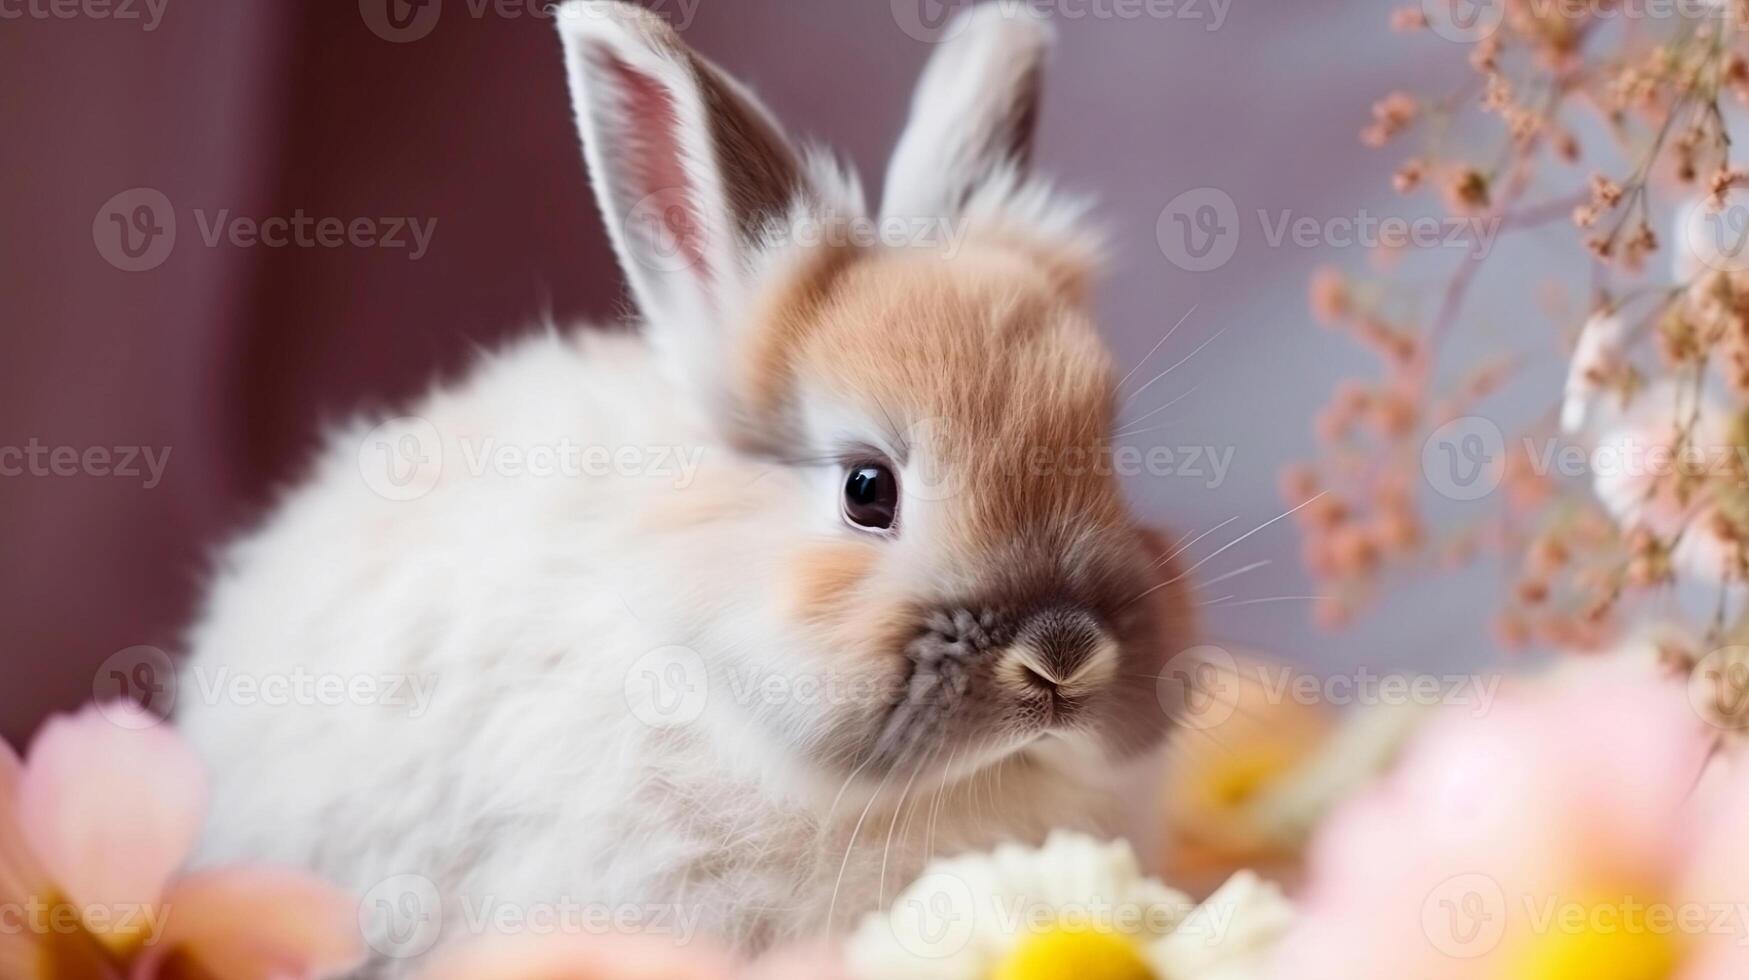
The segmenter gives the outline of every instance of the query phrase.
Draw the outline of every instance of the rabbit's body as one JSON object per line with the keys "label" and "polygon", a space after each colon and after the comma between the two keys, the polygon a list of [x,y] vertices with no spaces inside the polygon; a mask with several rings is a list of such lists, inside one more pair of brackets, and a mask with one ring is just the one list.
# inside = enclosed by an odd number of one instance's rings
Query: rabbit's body
{"label": "rabbit's body", "polygon": [[490,932],[642,930],[715,936],[745,950],[850,922],[899,892],[931,854],[1043,837],[1049,828],[1114,829],[1117,773],[1146,759],[1175,721],[1166,666],[1190,641],[1184,588],[1161,538],[1134,520],[1109,465],[1117,384],[1087,307],[1095,251],[1077,227],[1080,211],[1023,174],[1047,31],[1006,3],[974,8],[930,62],[886,182],[880,225],[901,230],[900,243],[856,241],[871,219],[853,178],[795,151],[762,106],[650,14],[627,4],[570,2],[557,15],[583,140],[607,228],[644,317],[638,335],[550,332],[509,349],[399,419],[338,434],[311,476],[220,568],[180,687],[179,715],[216,773],[208,858],[277,859],[311,867],[364,893],[363,919],[384,956]]}
{"label": "rabbit's body", "polygon": [[[413,414],[442,433],[442,479],[413,500],[379,494],[380,443],[361,426],[333,438],[314,475],[258,533],[236,545],[216,582],[180,686],[182,725],[216,772],[205,860],[266,859],[310,867],[394,912],[375,924],[378,951],[418,952],[427,940],[541,928],[542,915],[566,928],[605,930],[610,922],[667,934],[720,936],[755,949],[775,938],[848,923],[912,880],[928,852],[949,853],[1006,839],[1040,840],[1050,826],[1100,827],[1113,813],[1105,788],[1034,760],[967,781],[891,783],[872,808],[869,793],[796,770],[743,724],[703,737],[665,722],[691,718],[697,703],[631,707],[641,657],[693,639],[674,611],[732,601],[740,561],[699,522],[671,517],[697,486],[744,480],[782,496],[786,475],[713,446],[638,336],[587,331],[568,336],[546,332],[494,357],[460,386],[431,395]],[[508,464],[475,470],[489,438],[495,447],[647,447],[699,466],[691,475],[534,476]],[[741,700],[770,698],[778,677],[749,670],[712,678],[709,694]],[[363,696],[321,694],[324,678],[370,682]],[[728,560],[675,562],[668,550]],[[663,693],[690,698],[687,677]],[[741,523],[735,535],[767,533]]]}

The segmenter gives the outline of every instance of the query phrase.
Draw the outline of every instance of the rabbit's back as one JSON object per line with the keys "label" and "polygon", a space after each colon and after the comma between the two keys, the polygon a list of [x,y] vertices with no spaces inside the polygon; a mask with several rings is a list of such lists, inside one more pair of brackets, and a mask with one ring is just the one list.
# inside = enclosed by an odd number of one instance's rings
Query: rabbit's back
{"label": "rabbit's back", "polygon": [[414,870],[447,891],[468,875],[489,841],[515,842],[540,821],[567,821],[573,838],[587,834],[589,800],[623,800],[643,771],[627,741],[646,737],[626,710],[623,680],[628,659],[658,642],[617,595],[619,561],[639,499],[690,478],[702,444],[639,337],[547,332],[491,357],[458,385],[439,389],[387,427],[360,423],[333,436],[307,481],[287,495],[267,521],[223,555],[177,688],[178,720],[212,765],[215,795],[203,859],[265,859],[310,866],[360,891]]}

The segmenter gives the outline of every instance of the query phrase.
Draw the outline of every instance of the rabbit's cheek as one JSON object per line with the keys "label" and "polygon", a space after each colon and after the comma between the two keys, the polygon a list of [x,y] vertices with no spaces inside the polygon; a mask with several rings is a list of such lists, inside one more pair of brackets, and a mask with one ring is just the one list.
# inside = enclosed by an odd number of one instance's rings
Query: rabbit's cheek
{"label": "rabbit's cheek", "polygon": [[795,620],[814,625],[846,625],[856,612],[859,589],[869,577],[879,556],[879,547],[876,543],[861,541],[836,541],[803,547],[795,555],[784,598],[786,611]]}

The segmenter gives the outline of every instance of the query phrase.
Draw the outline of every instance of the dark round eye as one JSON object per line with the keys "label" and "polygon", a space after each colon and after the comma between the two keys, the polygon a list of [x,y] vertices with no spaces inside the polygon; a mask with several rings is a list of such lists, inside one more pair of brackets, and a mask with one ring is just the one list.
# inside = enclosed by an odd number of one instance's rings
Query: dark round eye
{"label": "dark round eye", "polygon": [[899,493],[898,479],[885,463],[872,462],[852,465],[849,469],[844,492],[844,512],[847,520],[860,527],[873,530],[889,530],[896,521]]}

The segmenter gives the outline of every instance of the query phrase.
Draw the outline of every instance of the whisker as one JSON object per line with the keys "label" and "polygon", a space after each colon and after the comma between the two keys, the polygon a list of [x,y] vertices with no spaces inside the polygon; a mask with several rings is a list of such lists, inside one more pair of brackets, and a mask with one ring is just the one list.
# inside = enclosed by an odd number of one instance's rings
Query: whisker
{"label": "whisker", "polygon": [[1140,387],[1124,400],[1123,404],[1127,405],[1143,392],[1177,368],[1190,360],[1222,335],[1228,329],[1224,326],[1191,352]]}
{"label": "whisker", "polygon": [[956,745],[950,752],[948,762],[942,773],[942,777],[932,804],[926,827],[926,862],[932,862],[934,858],[934,838],[937,822],[948,786],[954,763],[959,752]]}
{"label": "whisker", "polygon": [[1141,429],[1114,434],[1113,440],[1130,439],[1166,429],[1181,423],[1184,419],[1179,418],[1175,419],[1169,419],[1158,424]]}
{"label": "whisker", "polygon": [[1186,391],[1145,414],[1125,423],[1125,428],[1113,434],[1113,439],[1134,435],[1139,433],[1129,427],[1135,426],[1155,416],[1195,393],[1200,387],[1200,381]]}
{"label": "whisker", "polygon": [[1239,519],[1238,514],[1214,526],[1188,542],[1176,548],[1171,552],[1154,563],[1153,567],[1158,567],[1166,565],[1174,558],[1210,535]]}
{"label": "whisker", "polygon": [[884,887],[893,838],[907,799],[918,775],[922,770],[922,765],[915,766],[901,793],[898,805],[889,819],[889,828],[884,847],[877,887],[877,902],[879,907],[885,908]]}
{"label": "whisker", "polygon": [[1208,555],[1163,584],[1170,584],[1179,580],[1192,573],[1199,567],[1255,534],[1305,508],[1329,492],[1322,491],[1291,509],[1261,524]]}
{"label": "whisker", "polygon": [[1159,351],[1175,332],[1197,309],[1197,305],[1193,304],[1172,327],[1168,329],[1150,351],[1120,380],[1115,390],[1121,390],[1124,384]]}
{"label": "whisker", "polygon": [[856,841],[867,818],[884,789],[894,770],[890,766],[886,774],[864,808],[853,828],[851,836],[846,845],[845,851],[835,883],[829,905],[826,923],[826,934],[830,935],[835,914],[836,906],[847,869],[854,851]]}
{"label": "whisker", "polygon": [[1264,559],[1244,566],[1240,568],[1207,580],[1201,583],[1202,588],[1235,578],[1254,570],[1272,564],[1272,559]]}
{"label": "whisker", "polygon": [[1255,598],[1230,602],[1225,602],[1218,600],[1197,604],[1203,606],[1233,607],[1283,601],[1300,600],[1305,601],[1322,599],[1330,597],[1321,595],[1283,595],[1267,597]]}

